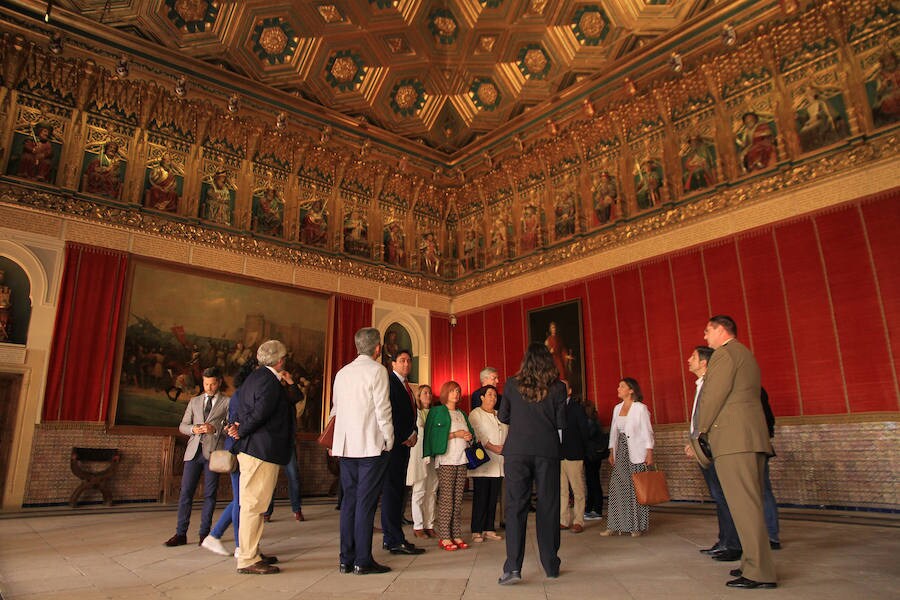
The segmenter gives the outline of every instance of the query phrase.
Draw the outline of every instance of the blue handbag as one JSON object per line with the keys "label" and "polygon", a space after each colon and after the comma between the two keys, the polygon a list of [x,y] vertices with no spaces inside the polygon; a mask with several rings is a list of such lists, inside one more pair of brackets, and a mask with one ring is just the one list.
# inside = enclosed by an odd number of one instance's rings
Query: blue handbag
{"label": "blue handbag", "polygon": [[465,453],[467,460],[467,468],[470,470],[476,469],[490,460],[489,456],[481,443],[476,441],[465,449]]}

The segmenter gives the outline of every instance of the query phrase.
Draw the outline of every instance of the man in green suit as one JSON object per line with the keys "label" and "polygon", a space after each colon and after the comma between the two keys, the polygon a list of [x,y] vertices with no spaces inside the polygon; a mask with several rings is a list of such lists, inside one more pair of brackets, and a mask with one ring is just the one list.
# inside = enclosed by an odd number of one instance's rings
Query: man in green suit
{"label": "man in green suit", "polygon": [[737,328],[733,319],[723,315],[711,317],[703,334],[707,343],[714,351],[708,365],[705,380],[698,403],[695,436],[706,436],[727,503],[731,510],[743,551],[741,567],[730,572],[736,579],[727,582],[726,586],[751,589],[776,587],[775,571],[763,513],[763,485],[766,456],[772,453],[765,417],[760,402],[760,373],[758,365],[751,351],[736,339]]}

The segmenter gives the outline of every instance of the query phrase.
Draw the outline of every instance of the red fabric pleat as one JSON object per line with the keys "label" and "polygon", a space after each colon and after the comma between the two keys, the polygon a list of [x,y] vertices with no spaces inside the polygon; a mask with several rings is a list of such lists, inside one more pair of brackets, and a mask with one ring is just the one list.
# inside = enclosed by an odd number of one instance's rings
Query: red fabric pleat
{"label": "red fabric pleat", "polygon": [[334,333],[332,341],[332,356],[331,373],[336,374],[338,370],[356,358],[358,354],[355,345],[354,338],[355,334],[360,328],[372,326],[372,300],[339,295],[334,298],[335,308]]}
{"label": "red fabric pleat", "polygon": [[[665,423],[684,421],[688,420],[684,407],[684,373],[686,369],[686,355],[681,354],[678,342],[678,331],[673,325],[676,321],[676,313],[668,261],[662,260],[643,265],[640,270],[642,278],[647,326],[647,338],[649,347],[652,382],[652,388],[645,391],[651,395],[648,405],[652,410],[655,421]],[[647,381],[648,388],[651,381]]]}
{"label": "red fabric pleat", "polygon": [[[888,353],[874,350],[887,344],[885,328],[878,316],[880,312],[874,276],[858,208],[851,206],[818,216],[815,220],[819,234],[833,307],[844,377],[846,383],[851,412],[890,410],[894,393],[894,383]],[[861,319],[859,315],[872,315]]]}
{"label": "red fabric pleat", "polygon": [[705,247],[702,252],[710,302],[713,315],[723,314],[732,317],[738,328],[738,336],[747,346],[753,348],[748,332],[739,265],[734,241],[730,240],[726,243],[718,243]]}
{"label": "red fabric pleat", "polygon": [[642,299],[642,293],[638,268],[631,268],[617,273],[613,277],[619,336],[619,345],[621,353],[622,371],[619,377],[631,377],[636,379],[644,392],[644,399],[648,407],[652,407],[652,400],[649,396],[650,388],[650,368]]}
{"label": "red fabric pleat", "polygon": [[[522,303],[517,300],[502,305],[503,323],[502,333],[504,348],[504,367],[507,378],[514,375],[518,372],[525,349],[525,331],[526,327],[523,316]],[[506,380],[502,378],[501,385]]]}
{"label": "red fabric pleat", "polygon": [[114,370],[128,262],[128,255],[120,252],[72,243],[68,243],[48,371],[46,395],[42,413],[44,421],[78,421],[101,422],[107,420],[110,401],[115,385]]}
{"label": "red fabric pleat", "polygon": [[449,316],[432,313],[430,318],[431,342],[431,378],[429,383],[435,396],[439,393],[441,384],[449,379],[452,368],[451,357],[451,330]]}
{"label": "red fabric pleat", "polygon": [[616,390],[621,373],[619,362],[619,337],[617,332],[616,315],[612,286],[612,277],[608,274],[587,282],[587,301],[583,307],[584,317],[587,323],[586,336],[591,340],[591,350],[588,355],[596,378],[588,383],[587,389],[591,389],[601,422],[608,425],[614,407],[617,403]]}
{"label": "red fabric pleat", "polygon": [[[484,348],[485,353],[483,366],[490,366],[498,370],[500,381],[504,381],[507,376],[504,363],[504,333],[502,325],[502,309],[500,305],[496,305],[485,310],[484,315],[485,337]],[[480,385],[480,379],[476,382]],[[476,380],[479,374],[476,373]]]}
{"label": "red fabric pleat", "polygon": [[744,278],[744,285],[748,315],[755,351],[755,357],[760,367],[762,384],[766,389],[773,412],[776,416],[799,415],[799,392],[793,353],[791,348],[789,326],[774,239],[771,228],[739,239],[738,244]]}
{"label": "red fabric pleat", "polygon": [[469,314],[466,321],[467,333],[468,371],[462,375],[458,381],[462,387],[464,397],[460,407],[467,411],[470,407],[471,394],[480,387],[479,373],[486,366],[485,347],[487,333],[486,328],[485,310]]}
{"label": "red fabric pleat", "polygon": [[[453,327],[451,333],[452,355],[452,369],[450,375],[450,379],[454,380],[461,386],[463,397],[469,394],[467,387],[469,367],[468,354],[468,315],[461,315],[457,317],[457,325]],[[443,380],[440,384],[446,383]]]}
{"label": "red fabric pleat", "polygon": [[847,405],[837,359],[838,354],[822,264],[812,220],[804,220],[777,227],[775,233],[784,276],[789,310],[790,334],[793,338],[797,359],[797,375],[800,383],[802,407],[802,415],[847,413]]}
{"label": "red fabric pleat", "polygon": [[[671,256],[669,260],[674,291],[673,299],[678,315],[678,334],[680,341],[679,356],[684,358],[686,367],[686,359],[693,351],[695,347],[704,345],[703,332],[709,317],[712,316],[707,298],[707,289],[701,254],[698,248],[691,251]],[[696,389],[695,385],[696,377],[686,372],[682,380],[683,392],[683,412],[686,420],[690,416]]]}

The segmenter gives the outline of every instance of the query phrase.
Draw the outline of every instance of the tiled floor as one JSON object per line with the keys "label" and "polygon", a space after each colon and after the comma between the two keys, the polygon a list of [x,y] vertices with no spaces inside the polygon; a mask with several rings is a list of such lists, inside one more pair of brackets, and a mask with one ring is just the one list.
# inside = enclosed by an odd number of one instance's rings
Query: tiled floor
{"label": "tiled floor", "polygon": [[[193,600],[371,599],[552,599],[705,599],[756,596],[791,599],[897,599],[900,595],[900,538],[897,527],[802,520],[782,518],[783,549],[775,554],[780,580],[778,590],[743,591],[725,588],[729,570],[739,564],[714,562],[696,551],[714,541],[715,517],[704,513],[653,512],[650,534],[642,538],[599,537],[603,522],[589,522],[583,534],[562,533],[560,579],[546,580],[537,561],[533,535],[530,531],[522,584],[505,588],[496,584],[505,555],[504,542],[485,542],[469,550],[446,553],[429,544],[427,553],[417,557],[392,556],[380,549],[380,536],[376,536],[375,559],[394,568],[386,575],[355,576],[338,574],[338,514],[329,503],[305,506],[306,523],[294,522],[287,507],[280,506],[264,533],[264,551],[279,555],[282,574],[267,576],[237,575],[233,559],[220,557],[196,546],[196,524],[189,533],[190,545],[171,549],[161,544],[174,532],[175,510],[165,509],[57,514],[0,519],[0,589],[4,600],[186,599]],[[226,546],[234,548],[227,533]]]}

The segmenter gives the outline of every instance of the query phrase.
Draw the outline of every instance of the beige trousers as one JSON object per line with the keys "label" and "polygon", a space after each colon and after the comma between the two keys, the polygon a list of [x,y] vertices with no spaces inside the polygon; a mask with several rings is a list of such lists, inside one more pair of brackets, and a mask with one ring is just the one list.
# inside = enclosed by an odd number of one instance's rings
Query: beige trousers
{"label": "beige trousers", "polygon": [[239,491],[240,513],[239,542],[240,549],[237,560],[237,569],[251,566],[260,560],[259,545],[263,530],[263,514],[267,509],[274,491],[280,467],[276,464],[264,461],[244,453],[237,454],[240,470],[240,487]]}
{"label": "beige trousers", "polygon": [[[583,526],[584,522],[585,496],[586,490],[585,485],[583,460],[562,460],[560,470],[560,525],[578,524]],[[574,498],[574,506],[570,509],[568,500],[570,485]],[[570,510],[574,512],[570,520]]]}

